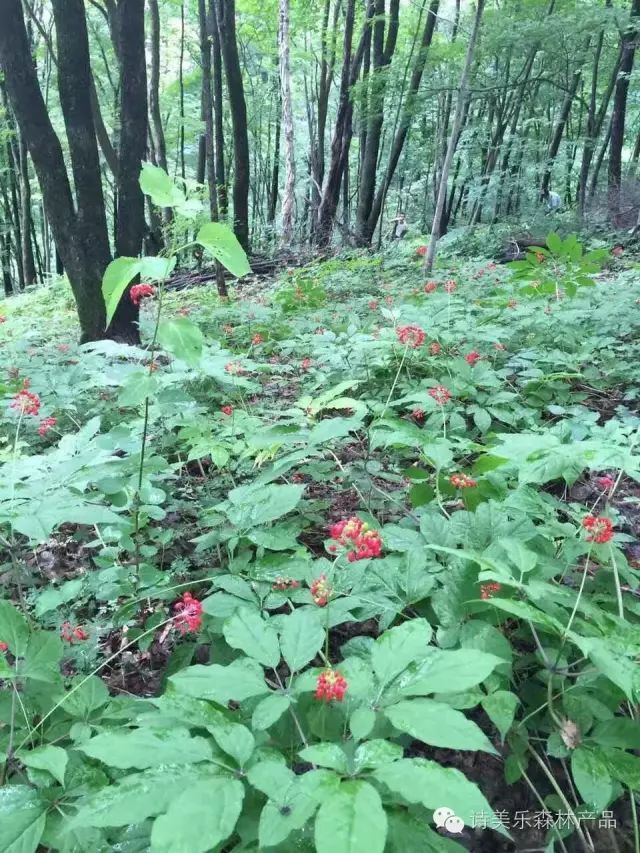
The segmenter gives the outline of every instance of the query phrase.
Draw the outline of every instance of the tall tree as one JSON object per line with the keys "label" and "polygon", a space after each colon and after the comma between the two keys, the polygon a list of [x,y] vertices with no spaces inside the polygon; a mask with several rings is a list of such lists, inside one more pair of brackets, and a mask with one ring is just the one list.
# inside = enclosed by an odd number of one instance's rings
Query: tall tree
{"label": "tall tree", "polygon": [[290,72],[289,15],[289,0],[280,0],[279,35],[281,95],[282,111],[282,123],[285,141],[285,182],[281,209],[282,221],[281,241],[284,246],[290,246],[293,234],[293,220],[295,196],[295,152],[293,114]]}
{"label": "tall tree", "polygon": [[431,237],[427,253],[425,257],[425,271],[430,272],[433,268],[440,231],[440,221],[447,194],[449,172],[455,151],[459,132],[462,124],[463,114],[467,97],[473,60],[486,0],[477,0],[473,29],[468,44],[462,73],[458,89],[456,107],[452,130],[440,178],[439,186],[431,233]]}
{"label": "tall tree", "polygon": [[640,0],[632,0],[629,20],[621,37],[621,56],[620,67],[615,87],[611,125],[611,130],[608,179],[608,194],[610,215],[615,225],[620,220],[620,210],[622,171],[622,154],[624,139],[627,99],[630,75],[633,69],[636,45],[639,30],[640,16]]}
{"label": "tall tree", "polygon": [[225,71],[233,132],[234,162],[233,205],[234,232],[245,251],[249,250],[249,199],[250,177],[250,156],[245,95],[236,34],[236,15],[235,0],[215,0],[221,50]]}

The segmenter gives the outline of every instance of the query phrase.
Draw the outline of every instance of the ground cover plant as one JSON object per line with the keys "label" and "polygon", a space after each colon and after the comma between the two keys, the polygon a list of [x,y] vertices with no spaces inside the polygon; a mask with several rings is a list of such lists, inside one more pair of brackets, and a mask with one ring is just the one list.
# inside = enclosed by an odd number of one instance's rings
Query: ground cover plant
{"label": "ground cover plant", "polygon": [[[638,528],[638,304],[635,259],[553,234],[514,266],[443,253],[433,275],[424,276],[422,242],[403,242],[377,254],[354,252],[285,271],[270,284],[241,285],[250,265],[230,230],[214,222],[197,232],[198,243],[240,279],[230,299],[219,298],[208,287],[176,292],[169,286],[174,257],[115,260],[102,282],[107,321],[123,298],[141,303],[142,343],[137,348],[107,341],[78,346],[73,339],[69,296],[62,284],[3,304],[0,439],[0,536],[4,598],[0,603],[0,849],[9,851],[208,850],[590,850],[640,849],[636,802],[640,790]],[[148,167],[142,185],[156,202],[170,179]]]}

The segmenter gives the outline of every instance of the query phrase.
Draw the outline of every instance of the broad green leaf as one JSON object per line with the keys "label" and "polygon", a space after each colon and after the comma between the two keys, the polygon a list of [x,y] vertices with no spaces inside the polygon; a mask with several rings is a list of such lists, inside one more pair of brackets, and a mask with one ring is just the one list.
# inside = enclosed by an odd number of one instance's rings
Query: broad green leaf
{"label": "broad green leaf", "polygon": [[160,207],[172,207],[183,203],[185,199],[184,192],[174,184],[173,180],[169,176],[163,169],[148,162],[144,162],[142,166],[139,182],[143,193],[150,196],[154,204]]}
{"label": "broad green leaf", "polygon": [[215,848],[232,834],[241,811],[244,795],[244,787],[239,780],[228,778],[220,778],[200,782],[185,789],[172,801],[166,814],[155,819],[151,834],[151,853],[204,853]]}
{"label": "broad green leaf", "polygon": [[238,487],[228,492],[228,501],[230,505],[224,509],[231,523],[242,529],[254,527],[277,519],[292,511],[298,505],[304,491],[304,485],[281,485],[271,484],[258,488],[252,485]]}
{"label": "broad green leaf", "polygon": [[52,632],[38,631],[29,637],[25,655],[20,667],[20,675],[39,681],[51,683],[59,680],[60,676],[59,664],[63,654],[62,639]]}
{"label": "broad green leaf", "polygon": [[584,654],[588,655],[597,669],[619,687],[632,702],[634,698],[634,681],[637,671],[637,664],[635,660],[620,653],[613,643],[608,643],[606,639],[595,637],[582,637],[572,634],[572,638]]}
{"label": "broad green leaf", "polygon": [[614,717],[614,718],[598,722],[590,735],[590,739],[594,741],[600,746],[626,748],[640,750],[640,727],[636,721],[632,719],[624,717]]}
{"label": "broad green leaf", "polygon": [[613,748],[601,748],[599,753],[607,765],[609,771],[612,776],[634,791],[640,790],[640,757],[630,753]]}
{"label": "broad green leaf", "polygon": [[28,767],[48,771],[60,784],[64,786],[64,780],[65,772],[69,757],[65,749],[52,745],[44,745],[29,751],[21,751],[18,755],[19,760]]}
{"label": "broad green leaf", "polygon": [[410,663],[423,657],[431,640],[432,630],[427,621],[423,619],[413,619],[386,631],[377,639],[373,647],[371,658],[373,668],[381,687],[385,686],[403,671]]}
{"label": "broad green leaf", "polygon": [[195,239],[228,270],[237,278],[244,276],[251,271],[247,256],[234,234],[225,224],[217,222],[211,222],[203,225]]}
{"label": "broad green leaf", "polygon": [[158,330],[158,341],[163,348],[178,358],[192,366],[197,366],[201,358],[204,338],[201,329],[197,325],[187,318],[180,317],[161,321]]}
{"label": "broad green leaf", "polygon": [[104,706],[109,700],[109,693],[105,683],[97,676],[93,675],[88,678],[78,677],[72,682],[71,690],[64,699],[63,707],[65,712],[76,718],[86,719],[94,711]]}
{"label": "broad green leaf", "polygon": [[46,804],[41,801],[37,791],[27,786],[21,785],[7,785],[0,788],[0,850],[4,853],[35,853],[43,833],[46,821]]}
{"label": "broad green leaf", "polygon": [[325,631],[318,613],[310,608],[300,608],[287,615],[284,619],[284,623],[280,638],[282,654],[291,671],[294,672],[300,670],[314,658],[322,646],[325,636]]}
{"label": "broad green leaf", "polygon": [[[289,771],[291,777],[286,777],[281,773],[276,773],[270,783],[259,789],[264,791],[269,798],[260,815],[259,830],[259,842],[261,847],[271,847],[281,844],[292,831],[302,829],[313,814],[324,797],[336,790],[338,783],[338,777],[329,771],[321,769],[308,772],[300,776],[295,776]],[[280,784],[276,786],[276,779],[280,779]],[[254,781],[250,770],[250,781]],[[283,764],[279,766],[288,770]]]}
{"label": "broad green leaf", "polygon": [[243,607],[237,610],[225,623],[223,627],[223,634],[228,644],[233,648],[242,650],[249,656],[265,666],[275,668],[280,660],[280,650],[276,631],[254,610]]}
{"label": "broad green leaf", "polygon": [[516,695],[507,691],[496,691],[493,693],[484,697],[481,701],[482,706],[485,711],[500,733],[503,742],[507,734],[513,723],[517,707],[520,701]]}
{"label": "broad green leaf", "polygon": [[384,526],[381,532],[386,549],[393,551],[410,552],[421,548],[424,544],[424,540],[418,531],[395,524],[389,524]]}
{"label": "broad green leaf", "polygon": [[296,776],[290,768],[283,762],[274,760],[265,760],[253,765],[247,772],[247,778],[251,785],[271,799],[277,800],[295,780]]}
{"label": "broad green leaf", "polygon": [[424,695],[432,693],[449,693],[465,691],[483,682],[503,660],[495,655],[471,649],[461,649],[452,651],[433,648],[422,664],[404,674],[397,684],[399,692],[403,695]]}
{"label": "broad green leaf", "polygon": [[176,797],[176,793],[200,781],[216,778],[220,775],[220,768],[210,763],[184,765],[166,764],[159,767],[128,775],[101,789],[94,794],[83,798],[79,812],[71,821],[70,828],[77,826],[109,827],[128,826],[140,823],[150,817],[162,813]]}
{"label": "broad green leaf", "polygon": [[600,812],[610,803],[613,796],[613,785],[607,762],[600,754],[598,750],[590,749],[584,746],[580,746],[571,752],[571,769],[575,785],[585,804]]}
{"label": "broad green leaf", "polygon": [[428,699],[414,699],[407,701],[403,701],[385,709],[385,715],[396,728],[427,744],[453,749],[468,750],[478,750],[496,754],[495,749],[479,727],[462,713],[443,703]]}
{"label": "broad green leaf", "polygon": [[181,671],[170,677],[169,681],[177,692],[197,698],[212,700],[225,707],[231,700],[242,701],[248,698],[268,693],[269,689],[265,683],[262,669],[257,662],[245,658],[237,660],[226,666],[216,665],[195,665]]}
{"label": "broad green leaf", "polygon": [[323,767],[335,770],[339,773],[345,775],[348,773],[349,766],[347,757],[344,751],[338,744],[327,742],[309,746],[303,749],[299,753],[300,757],[305,761]]}
{"label": "broad green leaf", "polygon": [[9,649],[14,656],[21,657],[25,654],[29,633],[29,629],[26,620],[18,610],[9,601],[0,601],[0,640],[8,645]]}
{"label": "broad green leaf", "polygon": [[211,748],[206,739],[199,737],[191,737],[187,729],[174,728],[170,730],[138,729],[130,731],[110,731],[99,734],[77,748],[87,755],[101,761],[109,766],[121,769],[158,767],[170,763],[194,763],[212,758]]}
{"label": "broad green leaf", "polygon": [[344,782],[338,790],[324,800],[317,814],[315,824],[315,841],[317,853],[383,853],[386,844],[387,828],[387,818],[378,792],[372,785],[363,781]]}
{"label": "broad green leaf", "polygon": [[253,712],[252,719],[252,727],[257,730],[261,731],[267,729],[276,722],[290,707],[291,701],[289,697],[281,694],[274,693],[261,700],[256,706]]}
{"label": "broad green leaf", "polygon": [[246,726],[229,720],[222,711],[218,711],[218,722],[207,725],[207,730],[212,734],[218,746],[226,753],[235,759],[240,766],[244,766],[255,749],[255,740],[252,733]]}
{"label": "broad green leaf", "polygon": [[379,739],[375,739],[361,744],[357,747],[354,758],[354,766],[357,773],[364,769],[372,769],[400,759],[403,755],[403,750],[401,746],[390,741]]}
{"label": "broad green leaf", "polygon": [[355,740],[362,740],[368,736],[374,727],[376,719],[376,713],[371,708],[361,707],[355,710],[351,715],[349,722],[349,728]]}
{"label": "broad green leaf", "polygon": [[388,840],[388,853],[412,853],[417,850],[421,853],[464,853],[466,848],[452,840],[438,834],[428,827],[423,820],[405,811],[389,811],[388,816],[389,825]]}
{"label": "broad green leaf", "polygon": [[[494,815],[493,810],[476,784],[471,782],[458,770],[451,768],[445,768],[433,761],[419,758],[400,760],[376,769],[373,773],[374,777],[409,803],[419,803],[431,810],[447,806],[469,826],[473,824],[475,814],[485,814],[488,818]],[[508,837],[508,832],[501,830],[502,834]]]}
{"label": "broad green leaf", "polygon": [[72,601],[80,595],[85,581],[81,578],[75,578],[57,587],[50,587],[45,589],[39,593],[36,599],[35,610],[35,614],[38,618],[68,602]]}
{"label": "broad green leaf", "polygon": [[102,286],[102,293],[106,310],[106,327],[110,323],[121,299],[128,286],[139,273],[141,268],[141,261],[137,258],[120,256],[109,263],[103,275]]}
{"label": "broad green leaf", "polygon": [[142,257],[140,260],[140,277],[146,281],[154,281],[161,282],[168,279],[176,265],[177,259],[175,255],[167,258],[154,256]]}

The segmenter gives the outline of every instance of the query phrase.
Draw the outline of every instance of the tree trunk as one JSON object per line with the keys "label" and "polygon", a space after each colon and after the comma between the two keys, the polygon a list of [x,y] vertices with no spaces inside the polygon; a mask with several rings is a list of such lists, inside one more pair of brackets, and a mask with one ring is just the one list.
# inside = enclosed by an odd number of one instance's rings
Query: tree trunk
{"label": "tree trunk", "polygon": [[[147,82],[146,73],[144,14],[144,0],[118,0],[117,21],[118,52],[120,57],[120,130],[117,193],[118,204],[116,238],[116,256],[138,257],[141,252],[145,230],[145,201],[139,182],[141,163],[146,159],[148,131]],[[128,343],[138,343],[140,339],[138,326],[139,310],[128,298],[122,298],[109,329],[109,337]]]}
{"label": "tree trunk", "polygon": [[[207,14],[206,0],[198,0],[198,10],[200,34],[200,46],[202,73],[202,96],[205,125],[205,145],[206,173],[209,192],[209,200],[210,216],[212,221],[218,221],[219,217],[215,166],[213,100],[212,95],[211,54],[212,47],[211,36],[214,22],[211,16]],[[222,267],[219,262],[215,262],[217,291],[221,297],[226,297],[228,293]]]}
{"label": "tree trunk", "polygon": [[180,19],[181,23],[180,36],[179,67],[179,107],[180,123],[178,137],[178,158],[180,165],[180,173],[183,180],[186,178],[185,157],[185,105],[184,82],[184,60],[185,38],[185,23],[184,2],[182,2],[180,8]]}
{"label": "tree trunk", "polygon": [[295,154],[293,112],[290,73],[289,22],[289,0],[280,0],[279,42],[280,58],[280,79],[281,85],[282,119],[285,143],[285,184],[281,209],[282,225],[281,240],[283,247],[289,247],[292,241],[293,233],[293,217],[295,197]]}
{"label": "tree trunk", "polygon": [[373,26],[372,47],[373,72],[370,82],[365,153],[362,160],[359,196],[355,228],[357,242],[361,245],[369,245],[376,225],[371,226],[371,215],[375,192],[378,159],[382,129],[384,120],[384,93],[388,80],[386,69],[390,66],[396,47],[399,22],[399,0],[390,0],[389,23],[385,44],[385,0],[375,0],[374,7],[375,22]]}
{"label": "tree trunk", "polygon": [[233,133],[234,160],[233,211],[235,234],[245,251],[249,251],[249,215],[250,157],[247,122],[247,114],[242,74],[237,44],[235,14],[235,0],[216,0],[216,8],[222,58],[224,63],[231,114]]}
{"label": "tree trunk", "polygon": [[32,227],[31,192],[28,164],[28,152],[26,143],[22,134],[20,134],[19,141],[21,216],[20,215],[22,261],[24,280],[24,286],[34,285],[36,278],[36,273],[31,235]]}
{"label": "tree trunk", "polygon": [[217,21],[216,0],[209,0],[209,15],[211,20],[212,36],[213,75],[212,79],[214,111],[215,145],[215,169],[218,198],[218,206],[220,217],[226,218],[228,205],[225,166],[223,108],[223,95],[222,62],[219,30]]}
{"label": "tree trunk", "polygon": [[477,0],[476,11],[473,28],[467,48],[463,70],[458,91],[456,107],[452,131],[443,165],[434,215],[430,241],[424,265],[426,273],[432,272],[439,236],[440,222],[447,195],[448,176],[455,151],[458,135],[462,125],[463,114],[469,86],[469,82],[475,49],[485,4],[485,0]]}
{"label": "tree trunk", "polygon": [[[165,133],[161,115],[159,89],[160,79],[160,36],[161,32],[158,0],[149,0],[149,8],[151,23],[151,35],[150,42],[151,50],[149,96],[150,133],[156,164],[166,172],[168,170]],[[164,208],[163,213],[164,224],[169,224],[173,218],[173,211],[169,208]]]}
{"label": "tree trunk", "polygon": [[619,225],[620,213],[622,166],[622,153],[624,142],[627,96],[630,76],[633,69],[640,11],[640,0],[632,0],[629,21],[622,36],[620,69],[615,87],[611,125],[611,130],[608,177],[608,201],[610,216],[614,225]]}

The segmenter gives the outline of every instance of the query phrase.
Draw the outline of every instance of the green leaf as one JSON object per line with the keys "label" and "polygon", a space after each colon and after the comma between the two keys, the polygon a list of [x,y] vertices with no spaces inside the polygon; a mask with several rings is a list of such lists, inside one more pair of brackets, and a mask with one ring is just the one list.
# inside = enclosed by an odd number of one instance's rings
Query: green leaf
{"label": "green leaf", "polygon": [[590,735],[591,739],[601,746],[614,747],[633,749],[640,750],[640,727],[635,720],[623,717],[614,717],[614,718],[598,722]]}
{"label": "green leaf", "polygon": [[142,166],[139,182],[143,193],[151,197],[153,203],[160,207],[172,207],[183,203],[185,200],[184,192],[175,185],[173,181],[163,169],[145,161]]}
{"label": "green leaf", "polygon": [[146,281],[155,281],[162,282],[169,278],[176,265],[177,258],[175,255],[167,258],[154,256],[144,257],[140,258],[140,276]]}
{"label": "green leaf", "polygon": [[640,790],[640,757],[624,751],[612,748],[601,748],[600,754],[606,762],[609,771],[612,776],[634,791]]}
{"label": "green leaf", "polygon": [[232,648],[242,650],[250,657],[256,660],[265,666],[275,668],[280,660],[280,650],[276,631],[255,611],[245,607],[241,607],[226,621],[223,627],[223,633],[227,642]]}
{"label": "green leaf", "polygon": [[252,719],[252,727],[260,731],[265,730],[275,723],[290,706],[291,702],[290,697],[280,694],[274,693],[261,700],[256,706],[253,712]]}
{"label": "green leaf", "polygon": [[105,683],[97,676],[93,675],[87,678],[79,677],[72,683],[72,690],[64,699],[63,708],[70,716],[86,720],[92,712],[104,706],[109,700],[109,693]]}
{"label": "green leaf", "polygon": [[355,740],[362,740],[369,735],[375,724],[376,718],[376,714],[371,708],[361,707],[355,710],[351,715],[349,722],[349,728]]}
{"label": "green leaf", "polygon": [[258,488],[252,485],[235,488],[228,493],[228,501],[230,505],[224,510],[231,523],[242,529],[254,527],[277,519],[293,510],[298,504],[302,496],[305,487],[301,485],[270,485]]}
{"label": "green leaf", "polygon": [[176,796],[176,792],[202,781],[218,777],[221,771],[217,766],[208,763],[196,765],[191,764],[185,766],[169,764],[128,775],[101,789],[91,796],[84,797],[78,814],[71,821],[70,828],[77,826],[114,827],[138,824],[150,817],[165,811]]}
{"label": "green leaf", "polygon": [[231,700],[240,701],[269,692],[262,669],[258,663],[250,659],[242,658],[226,666],[216,665],[195,665],[181,671],[170,677],[169,681],[177,692],[197,698],[215,701],[225,707]]}
{"label": "green leaf", "polygon": [[373,769],[387,764],[400,759],[403,755],[403,748],[399,745],[387,740],[376,739],[360,744],[357,748],[354,757],[354,766],[357,774],[364,769]]}
{"label": "green leaf", "polygon": [[59,666],[63,653],[62,641],[57,635],[51,632],[38,631],[30,636],[20,670],[22,676],[49,683],[56,682],[60,678]]}
{"label": "green leaf", "polygon": [[26,620],[18,610],[8,601],[0,601],[0,640],[8,645],[9,649],[14,656],[21,657],[25,654],[29,633],[29,629]]}
{"label": "green leaf", "polygon": [[[292,831],[302,829],[313,814],[324,797],[336,790],[339,781],[337,776],[329,771],[322,769],[310,771],[300,776],[296,776],[284,765],[275,766],[275,762],[268,762],[269,770],[273,775],[269,778],[262,778],[262,785],[255,785],[254,768],[249,772],[250,781],[270,798],[261,812],[259,826],[259,847],[271,847],[281,844]],[[285,775],[285,769],[289,774]]]}
{"label": "green leaf", "polygon": [[46,806],[40,799],[37,791],[27,786],[20,785],[0,787],[0,850],[4,853],[35,853],[43,833],[46,821]]}
{"label": "green leaf", "polygon": [[[377,780],[399,795],[408,803],[419,803],[431,810],[443,807],[451,808],[469,827],[473,824],[475,815],[480,814],[494,816],[493,810],[476,784],[471,782],[458,770],[451,768],[445,768],[435,762],[419,758],[403,759],[376,769],[373,774]],[[497,818],[492,818],[491,826],[497,825]],[[504,836],[509,837],[505,830],[499,830]]]}
{"label": "green leaf", "polygon": [[221,711],[217,711],[218,719],[215,723],[210,723],[206,729],[212,734],[218,746],[226,753],[235,759],[242,768],[253,752],[255,747],[255,740],[250,730],[242,724],[232,721]]}
{"label": "green leaf", "polygon": [[404,670],[410,663],[423,657],[431,640],[432,630],[427,621],[423,619],[414,619],[404,623],[385,632],[377,639],[373,647],[371,657],[373,668],[381,687],[386,686]]}
{"label": "green leaf", "polygon": [[101,761],[109,766],[121,769],[145,769],[171,763],[194,763],[212,758],[211,747],[205,739],[200,737],[191,737],[187,729],[174,728],[170,730],[140,729],[129,731],[110,731],[99,734],[77,748],[87,755]]}
{"label": "green leaf", "polygon": [[483,682],[503,660],[495,655],[471,649],[461,649],[453,651],[437,649],[432,649],[424,662],[404,675],[397,686],[401,695],[423,695],[433,693],[449,693],[465,691]]}
{"label": "green leaf", "polygon": [[317,814],[315,825],[315,842],[317,853],[383,853],[386,844],[387,828],[387,818],[379,795],[375,788],[365,781],[350,781],[340,786],[339,790],[324,800]]}
{"label": "green leaf", "polygon": [[581,746],[571,752],[571,769],[576,788],[587,805],[600,812],[610,803],[613,796],[613,784],[606,760],[595,750]]}
{"label": "green leaf", "polygon": [[244,787],[239,780],[228,778],[220,778],[200,782],[195,785],[189,786],[172,801],[166,813],[155,820],[151,834],[151,853],[204,853],[215,848],[230,836],[233,831],[241,811],[244,795]]}
{"label": "green leaf", "polygon": [[519,700],[517,696],[510,692],[506,691],[496,691],[493,693],[484,697],[481,701],[482,706],[485,711],[500,733],[503,742],[509,730],[512,726]]}
{"label": "green leaf", "polygon": [[460,712],[443,703],[428,699],[415,699],[408,701],[403,701],[386,709],[384,713],[396,728],[430,745],[454,749],[479,750],[496,754],[495,749],[479,727]]}
{"label": "green leaf", "polygon": [[21,751],[18,755],[19,760],[28,767],[48,771],[60,784],[64,786],[64,780],[65,772],[69,757],[65,749],[52,745],[44,745],[29,751]]}
{"label": "green leaf", "polygon": [[322,646],[325,636],[325,630],[316,611],[309,608],[300,608],[289,614],[283,620],[283,627],[280,639],[282,654],[291,671],[298,671],[314,658]]}
{"label": "green leaf", "polygon": [[137,258],[121,256],[110,262],[103,275],[102,286],[102,293],[106,310],[106,328],[110,323],[121,299],[128,286],[140,272],[142,262]]}
{"label": "green leaf", "polygon": [[303,760],[316,765],[335,770],[344,776],[348,773],[349,766],[347,757],[343,749],[337,744],[328,742],[324,742],[309,746],[299,751],[299,755]]}
{"label": "green leaf", "polygon": [[228,270],[237,278],[241,277],[250,272],[251,270],[246,254],[235,236],[228,226],[218,222],[211,222],[203,225],[195,239]]}
{"label": "green leaf", "polygon": [[191,366],[197,366],[202,354],[204,338],[201,329],[197,325],[187,318],[180,317],[161,321],[158,330],[158,341],[163,348]]}
{"label": "green leaf", "polygon": [[403,552],[410,552],[421,548],[424,544],[424,540],[418,531],[395,524],[389,524],[384,526],[381,532],[385,547],[388,550]]}

